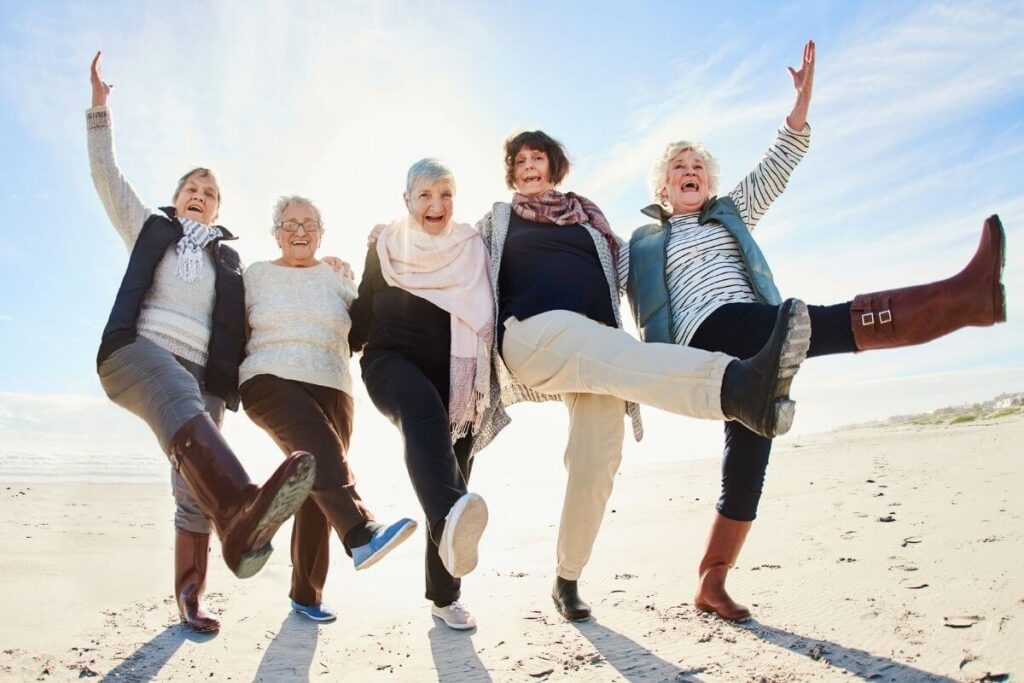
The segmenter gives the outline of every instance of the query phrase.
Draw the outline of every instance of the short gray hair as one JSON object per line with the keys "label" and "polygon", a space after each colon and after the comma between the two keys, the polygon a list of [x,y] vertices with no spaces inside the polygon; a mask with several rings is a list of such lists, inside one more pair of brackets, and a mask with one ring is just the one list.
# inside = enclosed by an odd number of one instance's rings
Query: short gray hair
{"label": "short gray hair", "polygon": [[408,169],[406,183],[406,193],[411,194],[417,181],[424,180],[431,184],[445,180],[451,184],[453,192],[457,189],[453,170],[445,163],[435,158],[425,158],[417,161]]}
{"label": "short gray hair", "polygon": [[672,160],[683,151],[692,150],[698,153],[704,160],[710,184],[709,191],[711,195],[717,194],[719,187],[720,164],[707,150],[702,142],[681,140],[667,145],[662,155],[651,171],[650,184],[653,197],[658,204],[665,204],[666,198],[662,191],[667,181],[669,166]]}
{"label": "short gray hair", "polygon": [[283,212],[292,204],[302,204],[308,206],[315,215],[320,224],[320,233],[326,232],[324,226],[320,211],[316,205],[311,199],[297,195],[286,195],[280,197],[273,208],[273,221],[271,229],[271,234],[276,236],[280,224],[282,219]]}

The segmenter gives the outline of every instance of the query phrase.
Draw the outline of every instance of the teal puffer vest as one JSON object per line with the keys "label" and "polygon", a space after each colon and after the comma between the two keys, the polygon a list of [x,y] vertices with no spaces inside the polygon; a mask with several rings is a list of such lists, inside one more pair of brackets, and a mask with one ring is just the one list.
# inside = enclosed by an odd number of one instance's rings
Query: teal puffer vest
{"label": "teal puffer vest", "polygon": [[[660,221],[645,225],[634,231],[629,241],[630,257],[627,293],[631,309],[642,339],[646,342],[659,343],[674,343],[672,317],[666,270],[666,253],[669,231],[668,216],[661,206],[653,204],[643,209],[643,213]],[[771,271],[764,256],[732,201],[729,197],[711,198],[705,205],[698,220],[700,224],[716,221],[726,227],[737,243],[754,292],[760,302],[773,305],[781,304],[782,299],[775,285]]]}

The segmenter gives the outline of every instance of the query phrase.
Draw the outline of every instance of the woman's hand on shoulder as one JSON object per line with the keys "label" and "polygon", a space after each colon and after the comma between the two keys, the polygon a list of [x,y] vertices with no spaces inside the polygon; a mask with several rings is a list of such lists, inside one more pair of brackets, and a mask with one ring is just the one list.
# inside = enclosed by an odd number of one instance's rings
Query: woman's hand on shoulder
{"label": "woman's hand on shoulder", "polygon": [[114,86],[102,80],[100,64],[102,52],[97,52],[91,64],[90,74],[92,89],[92,107],[106,106],[109,95]]}
{"label": "woman's hand on shoulder", "polygon": [[376,224],[372,229],[368,235],[367,242],[367,246],[371,248],[375,244],[383,230],[387,227],[385,224]]}
{"label": "woman's hand on shoulder", "polygon": [[349,263],[335,256],[328,256],[321,258],[324,262],[331,266],[335,273],[340,273],[347,279],[354,281],[354,273]]}

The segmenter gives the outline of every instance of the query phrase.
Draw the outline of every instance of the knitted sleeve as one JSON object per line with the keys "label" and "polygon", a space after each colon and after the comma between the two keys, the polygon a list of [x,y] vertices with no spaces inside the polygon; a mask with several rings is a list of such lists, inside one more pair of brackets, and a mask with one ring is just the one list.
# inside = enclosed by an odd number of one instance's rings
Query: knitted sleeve
{"label": "knitted sleeve", "polygon": [[757,165],[733,190],[729,195],[736,205],[748,228],[752,230],[775,200],[782,194],[786,187],[791,174],[808,150],[810,142],[810,127],[806,124],[801,132],[794,131],[784,124],[778,130],[777,137]]}
{"label": "knitted sleeve", "polygon": [[128,248],[132,249],[144,223],[154,213],[141,200],[123,174],[117,163],[114,147],[110,109],[104,105],[86,110],[88,147],[91,175],[98,195],[111,221]]}

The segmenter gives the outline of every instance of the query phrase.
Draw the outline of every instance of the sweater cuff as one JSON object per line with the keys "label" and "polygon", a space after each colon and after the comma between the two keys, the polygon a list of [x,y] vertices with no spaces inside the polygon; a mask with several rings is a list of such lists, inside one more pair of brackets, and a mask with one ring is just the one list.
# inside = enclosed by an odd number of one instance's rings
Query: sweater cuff
{"label": "sweater cuff", "polygon": [[91,108],[86,110],[87,129],[103,128],[107,128],[111,126],[111,120],[109,108],[104,105]]}
{"label": "sweater cuff", "polygon": [[799,131],[792,129],[784,120],[780,128],[780,132],[784,132],[793,135],[808,137],[810,134],[810,127],[809,123],[805,122],[803,129]]}

